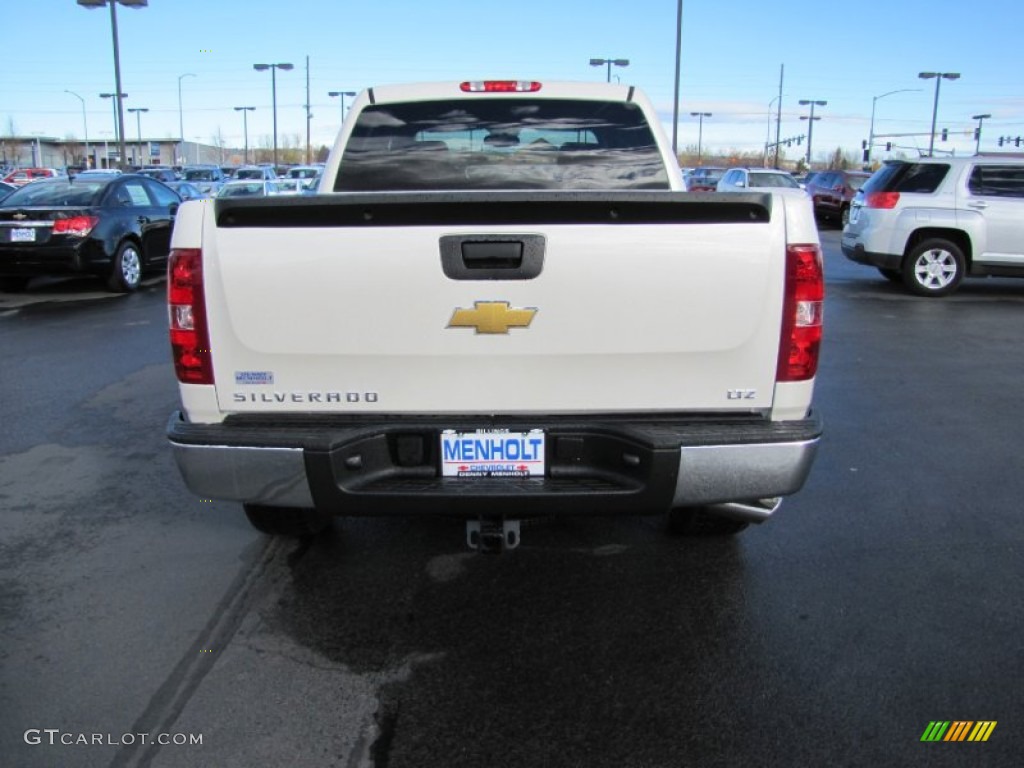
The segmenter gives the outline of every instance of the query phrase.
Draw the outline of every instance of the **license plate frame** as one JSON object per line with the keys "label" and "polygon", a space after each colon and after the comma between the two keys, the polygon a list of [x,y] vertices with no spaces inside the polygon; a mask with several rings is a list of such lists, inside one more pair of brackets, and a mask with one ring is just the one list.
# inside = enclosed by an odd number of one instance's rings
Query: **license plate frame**
{"label": "license plate frame", "polygon": [[489,428],[472,430],[445,429],[439,433],[439,445],[442,478],[487,478],[494,479],[544,477],[547,469],[546,452],[546,434],[543,429],[519,430]]}
{"label": "license plate frame", "polygon": [[36,229],[31,227],[26,227],[24,228],[11,228],[10,233],[9,242],[25,243],[26,242],[36,242]]}

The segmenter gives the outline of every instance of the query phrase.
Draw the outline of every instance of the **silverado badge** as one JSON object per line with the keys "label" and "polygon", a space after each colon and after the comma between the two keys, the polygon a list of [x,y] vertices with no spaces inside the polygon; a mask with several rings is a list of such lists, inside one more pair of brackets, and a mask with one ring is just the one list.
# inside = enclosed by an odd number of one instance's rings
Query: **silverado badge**
{"label": "silverado badge", "polygon": [[511,308],[509,302],[499,301],[476,301],[473,309],[457,308],[449,321],[448,328],[474,328],[477,334],[508,334],[510,328],[528,328],[538,310],[534,308]]}

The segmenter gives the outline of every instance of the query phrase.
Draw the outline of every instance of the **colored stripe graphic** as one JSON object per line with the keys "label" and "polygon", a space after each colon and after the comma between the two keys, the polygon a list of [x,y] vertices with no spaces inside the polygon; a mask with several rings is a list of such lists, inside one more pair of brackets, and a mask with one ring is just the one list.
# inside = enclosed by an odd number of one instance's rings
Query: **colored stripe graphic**
{"label": "colored stripe graphic", "polygon": [[926,742],[961,742],[966,741],[977,742],[988,741],[998,721],[930,721],[919,741]]}
{"label": "colored stripe graphic", "polygon": [[987,741],[998,721],[979,721],[968,738],[968,741]]}
{"label": "colored stripe graphic", "polygon": [[965,739],[970,728],[973,724],[973,721],[954,721],[944,740],[945,741],[962,741]]}

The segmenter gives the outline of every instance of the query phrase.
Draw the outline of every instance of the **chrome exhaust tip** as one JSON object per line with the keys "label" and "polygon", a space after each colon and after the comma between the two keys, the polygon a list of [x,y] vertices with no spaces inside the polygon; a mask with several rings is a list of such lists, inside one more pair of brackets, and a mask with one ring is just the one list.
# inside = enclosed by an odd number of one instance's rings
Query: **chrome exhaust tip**
{"label": "chrome exhaust tip", "polygon": [[776,497],[745,502],[730,502],[708,505],[707,512],[727,519],[752,523],[761,523],[768,519],[781,505],[782,497]]}

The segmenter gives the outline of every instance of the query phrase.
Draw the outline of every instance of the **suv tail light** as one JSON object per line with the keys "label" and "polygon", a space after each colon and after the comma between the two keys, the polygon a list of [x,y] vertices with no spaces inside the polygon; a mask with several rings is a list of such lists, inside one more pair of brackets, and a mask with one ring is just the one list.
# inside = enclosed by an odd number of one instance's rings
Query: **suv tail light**
{"label": "suv tail light", "polygon": [[900,192],[890,191],[888,192],[873,192],[865,195],[865,204],[867,208],[882,209],[891,209],[895,207],[899,200],[900,196]]}
{"label": "suv tail light", "polygon": [[792,382],[809,380],[815,376],[818,365],[820,343],[822,334],[824,279],[820,246],[813,244],[787,245],[785,291],[776,380],[780,382]]}
{"label": "suv tail light", "polygon": [[52,234],[63,234],[81,237],[87,236],[100,220],[95,216],[83,215],[54,220]]}
{"label": "suv tail light", "polygon": [[176,374],[180,382],[190,384],[213,384],[214,380],[205,306],[205,298],[203,284],[202,253],[201,249],[171,249],[168,265],[168,305],[170,337]]}

